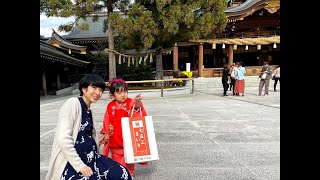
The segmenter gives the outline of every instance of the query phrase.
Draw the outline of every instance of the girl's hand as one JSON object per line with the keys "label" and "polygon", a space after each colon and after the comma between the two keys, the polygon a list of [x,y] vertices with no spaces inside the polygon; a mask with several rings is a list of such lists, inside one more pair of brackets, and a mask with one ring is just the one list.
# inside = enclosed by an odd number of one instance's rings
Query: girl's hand
{"label": "girl's hand", "polygon": [[109,139],[109,135],[107,134],[103,134],[102,136],[98,138],[98,142],[99,146],[103,144],[106,144],[107,143]]}
{"label": "girl's hand", "polygon": [[141,94],[137,94],[139,95],[136,95],[135,100],[138,101],[136,100],[141,100],[142,99]]}
{"label": "girl's hand", "polygon": [[141,102],[142,99],[141,94],[138,94],[135,98],[135,104],[134,108],[136,109],[140,108]]}
{"label": "girl's hand", "polygon": [[114,129],[112,125],[110,123],[108,126],[110,132],[110,136],[114,135],[113,134]]}

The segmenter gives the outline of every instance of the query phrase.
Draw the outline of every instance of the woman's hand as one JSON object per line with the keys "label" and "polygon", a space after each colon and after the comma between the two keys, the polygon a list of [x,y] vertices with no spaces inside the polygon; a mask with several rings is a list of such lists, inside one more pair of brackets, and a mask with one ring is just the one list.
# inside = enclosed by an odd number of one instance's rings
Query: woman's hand
{"label": "woman's hand", "polygon": [[84,166],[86,167],[83,167],[80,171],[81,174],[86,177],[89,177],[93,175],[93,171],[92,170],[89,166]]}
{"label": "woman's hand", "polygon": [[106,144],[107,143],[109,139],[109,135],[107,134],[103,134],[102,136],[98,138],[98,142],[99,146],[103,144]]}

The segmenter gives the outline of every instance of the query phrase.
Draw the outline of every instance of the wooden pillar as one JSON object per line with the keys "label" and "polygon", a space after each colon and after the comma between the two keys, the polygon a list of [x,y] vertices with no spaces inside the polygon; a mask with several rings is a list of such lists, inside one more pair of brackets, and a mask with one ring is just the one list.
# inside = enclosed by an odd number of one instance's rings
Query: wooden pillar
{"label": "wooden pillar", "polygon": [[229,44],[228,51],[228,66],[230,67],[233,62],[233,44]]}
{"label": "wooden pillar", "polygon": [[178,48],[177,43],[174,44],[173,53],[173,70],[178,70],[179,69],[178,66]]}
{"label": "wooden pillar", "polygon": [[45,71],[43,71],[42,74],[42,87],[43,95],[46,96],[47,96],[47,92],[46,83]]}
{"label": "wooden pillar", "polygon": [[57,72],[57,88],[58,90],[61,89],[60,79],[59,72]]}
{"label": "wooden pillar", "polygon": [[202,77],[203,75],[203,43],[200,43],[199,48],[199,54],[198,52],[199,62],[198,71],[199,77]]}

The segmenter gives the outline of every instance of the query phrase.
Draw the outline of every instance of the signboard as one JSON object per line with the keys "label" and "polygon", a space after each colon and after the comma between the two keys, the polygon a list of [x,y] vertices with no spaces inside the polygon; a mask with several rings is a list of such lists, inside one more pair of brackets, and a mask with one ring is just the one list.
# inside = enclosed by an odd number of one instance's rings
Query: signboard
{"label": "signboard", "polygon": [[186,63],[186,71],[189,72],[190,72],[190,63]]}
{"label": "signboard", "polygon": [[152,116],[145,116],[141,117],[123,117],[121,120],[124,151],[125,162],[129,164],[158,160],[159,159],[154,130]]}

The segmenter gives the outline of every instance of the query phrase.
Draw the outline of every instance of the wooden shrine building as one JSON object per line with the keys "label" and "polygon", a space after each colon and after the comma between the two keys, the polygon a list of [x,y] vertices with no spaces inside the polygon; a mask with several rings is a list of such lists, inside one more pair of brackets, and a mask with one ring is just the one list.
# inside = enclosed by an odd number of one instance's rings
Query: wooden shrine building
{"label": "wooden shrine building", "polygon": [[86,73],[91,72],[93,59],[93,56],[87,47],[75,45],[64,39],[53,30],[52,37],[47,40],[40,40],[40,66],[41,70],[40,73],[40,95],[56,95],[56,91],[70,86],[75,83]]}
{"label": "wooden shrine building", "polygon": [[[221,76],[222,65],[227,62],[230,66],[234,62],[239,61],[243,61],[247,71],[247,75],[257,75],[260,70],[263,61],[267,61],[274,66],[281,63],[280,56],[280,0],[229,0],[227,9],[225,11],[228,21],[226,28],[222,33],[214,34],[215,38],[209,39],[190,40],[187,42],[176,42],[170,49],[169,53],[163,51],[162,56],[163,71],[170,71],[175,70],[186,71],[186,63],[190,63],[194,77],[208,77]],[[107,37],[107,32],[103,32],[104,26],[104,22],[107,17],[106,13],[100,13],[97,21],[94,21],[94,16],[89,16],[86,20],[80,19],[79,23],[85,22],[89,24],[89,30],[83,31],[75,27],[69,34],[61,37],[76,45],[86,46],[94,53],[95,49],[93,44],[105,44],[108,42]],[[155,62],[153,62],[152,66],[155,66]]]}

